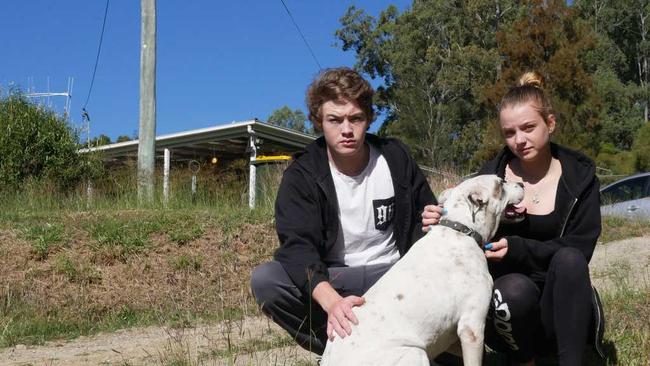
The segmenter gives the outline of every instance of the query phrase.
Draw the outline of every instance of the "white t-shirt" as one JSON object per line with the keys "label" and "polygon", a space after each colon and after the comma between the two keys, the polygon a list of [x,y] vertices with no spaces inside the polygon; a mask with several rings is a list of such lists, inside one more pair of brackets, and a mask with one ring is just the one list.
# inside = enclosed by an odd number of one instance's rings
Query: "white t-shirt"
{"label": "white t-shirt", "polygon": [[395,244],[393,225],[395,206],[394,188],[389,168],[385,159],[375,147],[370,146],[369,161],[366,167],[359,175],[352,177],[339,172],[330,161],[330,170],[332,175],[337,196],[339,211],[339,231],[336,243],[324,261],[333,264],[344,264],[348,266],[358,266],[385,263],[395,263],[399,258],[399,252]]}

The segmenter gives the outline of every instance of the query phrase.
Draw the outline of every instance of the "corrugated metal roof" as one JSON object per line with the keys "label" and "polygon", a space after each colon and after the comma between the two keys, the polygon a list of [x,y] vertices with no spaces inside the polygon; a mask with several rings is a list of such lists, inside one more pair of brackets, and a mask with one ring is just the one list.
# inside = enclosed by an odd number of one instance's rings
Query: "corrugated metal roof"
{"label": "corrugated metal roof", "polygon": [[[156,157],[162,158],[164,149],[171,149],[173,161],[209,158],[216,155],[221,159],[228,159],[246,157],[250,135],[249,128],[257,140],[257,150],[259,155],[280,155],[289,154],[301,150],[317,137],[293,130],[273,125],[256,120],[244,121],[163,135],[156,137]],[[100,151],[105,161],[119,161],[124,159],[137,157],[138,140],[129,141],[78,150],[81,153]]]}

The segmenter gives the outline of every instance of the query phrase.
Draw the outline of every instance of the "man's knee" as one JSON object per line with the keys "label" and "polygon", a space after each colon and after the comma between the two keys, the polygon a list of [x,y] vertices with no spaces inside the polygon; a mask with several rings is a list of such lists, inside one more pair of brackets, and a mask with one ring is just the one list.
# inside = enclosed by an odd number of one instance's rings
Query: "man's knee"
{"label": "man's knee", "polygon": [[261,264],[254,269],[251,275],[251,290],[257,302],[261,306],[271,306],[281,298],[281,287],[282,281],[287,275],[280,263],[273,261],[265,263]]}

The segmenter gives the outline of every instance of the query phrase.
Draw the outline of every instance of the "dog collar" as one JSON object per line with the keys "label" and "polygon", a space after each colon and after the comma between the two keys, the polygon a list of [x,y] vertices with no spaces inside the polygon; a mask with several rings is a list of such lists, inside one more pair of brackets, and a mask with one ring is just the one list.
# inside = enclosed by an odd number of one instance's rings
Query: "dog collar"
{"label": "dog collar", "polygon": [[458,222],[443,219],[439,221],[439,225],[445,226],[471,237],[476,241],[479,247],[483,248],[483,238],[479,233],[472,229]]}

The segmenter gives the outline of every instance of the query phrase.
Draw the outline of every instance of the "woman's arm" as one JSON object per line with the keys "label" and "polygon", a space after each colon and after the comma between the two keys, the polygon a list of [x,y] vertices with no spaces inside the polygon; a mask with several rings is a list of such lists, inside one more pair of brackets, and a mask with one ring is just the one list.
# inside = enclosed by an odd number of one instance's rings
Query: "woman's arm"
{"label": "woman's arm", "polygon": [[541,241],[529,238],[524,238],[517,236],[506,236],[507,249],[502,259],[504,263],[512,265],[523,270],[546,270],[555,252],[564,247],[571,247],[581,250],[588,262],[591,258],[601,230],[600,199],[598,178],[594,177],[592,181],[576,202],[568,220],[562,236],[548,241]]}

